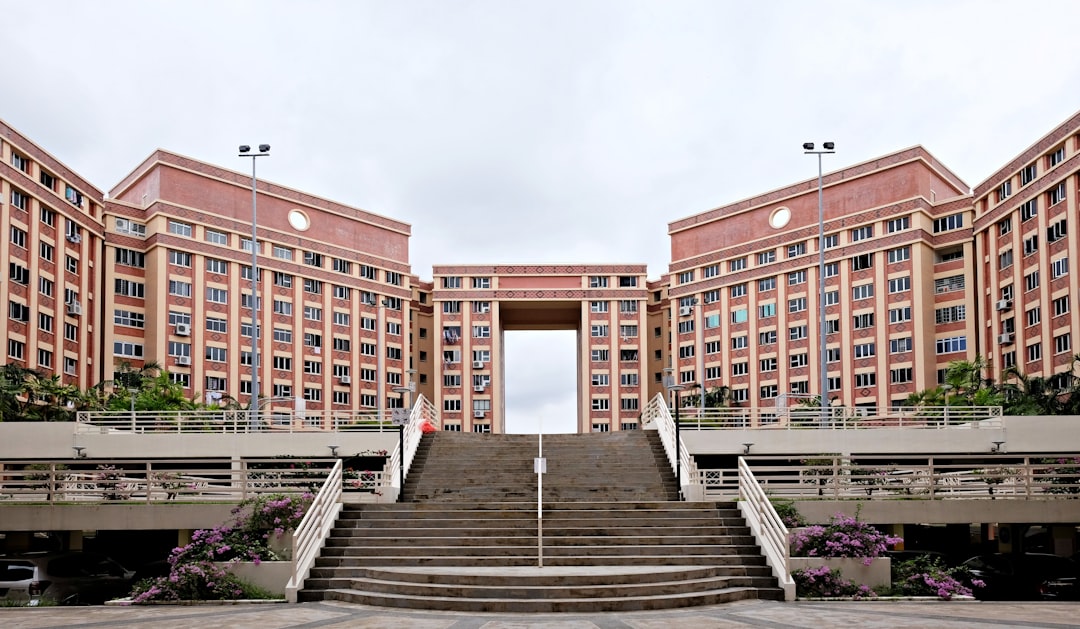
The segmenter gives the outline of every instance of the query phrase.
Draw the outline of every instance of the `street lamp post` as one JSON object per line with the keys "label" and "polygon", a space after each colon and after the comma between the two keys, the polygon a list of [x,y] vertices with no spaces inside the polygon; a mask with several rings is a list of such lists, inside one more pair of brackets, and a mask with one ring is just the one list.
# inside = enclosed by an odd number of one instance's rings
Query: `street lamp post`
{"label": "street lamp post", "polygon": [[823,194],[822,154],[835,154],[834,142],[823,142],[823,150],[815,150],[815,143],[803,143],[804,154],[815,154],[818,158],[819,173],[818,180],[818,230],[819,266],[818,287],[819,325],[820,409],[820,423],[823,427],[828,425],[828,405],[827,348],[825,290],[825,244]]}
{"label": "street lamp post", "polygon": [[270,144],[259,144],[257,152],[253,153],[250,145],[239,145],[239,157],[250,157],[252,161],[252,222],[251,226],[252,234],[251,242],[252,250],[251,283],[252,351],[251,411],[250,426],[258,426],[259,373],[259,357],[258,344],[260,340],[259,335],[258,306],[258,293],[257,289],[258,275],[257,205],[256,157],[269,156]]}

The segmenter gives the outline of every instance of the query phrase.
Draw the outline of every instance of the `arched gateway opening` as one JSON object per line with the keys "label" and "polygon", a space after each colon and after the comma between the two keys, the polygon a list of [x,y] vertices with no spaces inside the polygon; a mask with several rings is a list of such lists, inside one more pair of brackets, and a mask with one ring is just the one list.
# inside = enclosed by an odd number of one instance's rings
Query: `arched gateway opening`
{"label": "arched gateway opening", "polygon": [[435,354],[441,359],[434,365],[433,392],[447,430],[506,433],[506,332],[524,330],[574,330],[577,336],[572,367],[576,374],[576,433],[639,429],[640,413],[649,393],[651,353],[646,339],[662,337],[652,331],[661,329],[663,319],[660,307],[649,313],[650,293],[646,285],[646,265],[561,265],[435,267],[432,300]]}

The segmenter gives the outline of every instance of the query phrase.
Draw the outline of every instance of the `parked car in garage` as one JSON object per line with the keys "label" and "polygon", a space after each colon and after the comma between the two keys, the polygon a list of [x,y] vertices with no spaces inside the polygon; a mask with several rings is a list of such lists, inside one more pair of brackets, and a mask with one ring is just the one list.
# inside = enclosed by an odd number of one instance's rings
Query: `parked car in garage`
{"label": "parked car in garage", "polygon": [[984,600],[1080,600],[1080,565],[1068,558],[1050,554],[1034,553],[1017,554],[999,553],[970,558],[962,564],[969,570],[972,578],[985,582],[985,587],[975,589],[975,597]]}
{"label": "parked car in garage", "polygon": [[131,589],[134,573],[103,554],[78,551],[30,553],[0,556],[0,602],[24,602],[31,606],[39,604],[43,600],[65,605],[100,604],[110,599],[125,596]]}

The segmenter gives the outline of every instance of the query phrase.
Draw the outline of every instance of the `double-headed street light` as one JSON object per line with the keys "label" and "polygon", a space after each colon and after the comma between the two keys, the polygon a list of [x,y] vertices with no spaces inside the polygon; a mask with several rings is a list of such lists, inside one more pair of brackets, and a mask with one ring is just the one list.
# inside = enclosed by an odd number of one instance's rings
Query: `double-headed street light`
{"label": "double-headed street light", "polygon": [[835,153],[833,142],[824,142],[821,150],[815,150],[815,143],[809,142],[803,144],[804,154],[817,154],[819,167],[818,186],[818,229],[819,267],[818,284],[819,326],[820,396],[820,423],[823,427],[828,425],[828,395],[826,313],[825,296],[825,244],[823,194],[822,155]]}
{"label": "double-headed street light", "polygon": [[251,371],[252,373],[250,415],[249,425],[254,428],[258,423],[259,375],[259,355],[258,346],[259,340],[258,295],[257,288],[258,276],[257,205],[256,157],[269,156],[270,144],[259,144],[257,152],[253,153],[250,145],[239,145],[239,157],[250,157],[252,161],[252,217],[251,226],[252,236],[251,240],[252,252],[251,279],[252,355]]}

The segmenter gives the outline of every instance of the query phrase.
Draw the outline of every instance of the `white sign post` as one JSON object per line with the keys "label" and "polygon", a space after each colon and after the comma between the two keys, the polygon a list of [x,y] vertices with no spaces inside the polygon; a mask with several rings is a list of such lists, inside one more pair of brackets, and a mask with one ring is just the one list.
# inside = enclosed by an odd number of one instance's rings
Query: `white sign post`
{"label": "white sign post", "polygon": [[542,415],[538,420],[538,457],[534,459],[534,471],[538,476],[538,501],[537,505],[538,549],[538,567],[543,568],[543,536],[542,513],[542,490],[543,485],[542,481],[543,475],[546,471],[546,460],[543,456],[542,435]]}

